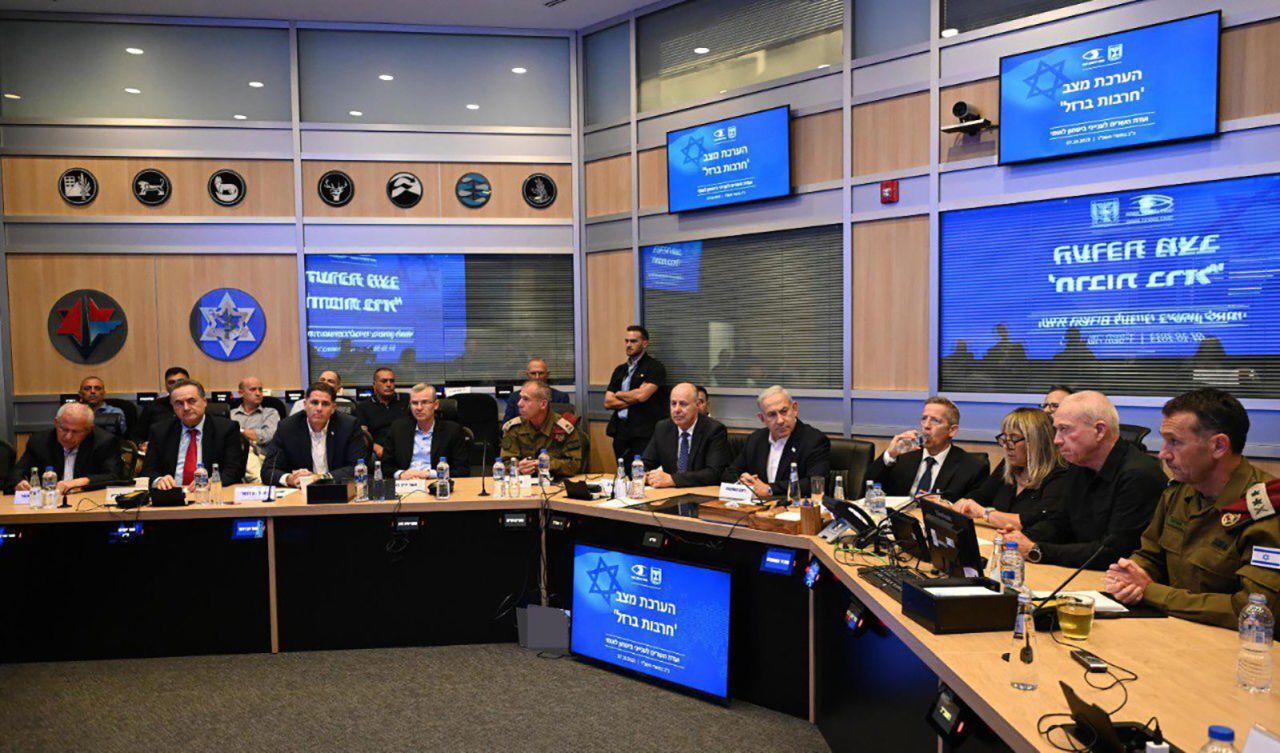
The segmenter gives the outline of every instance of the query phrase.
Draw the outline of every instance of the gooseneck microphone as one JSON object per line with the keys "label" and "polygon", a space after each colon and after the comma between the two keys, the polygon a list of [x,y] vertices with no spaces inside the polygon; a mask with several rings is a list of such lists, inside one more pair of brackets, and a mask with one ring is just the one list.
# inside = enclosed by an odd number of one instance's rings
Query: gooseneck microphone
{"label": "gooseneck microphone", "polygon": [[482,448],[482,462],[480,472],[482,483],[482,488],[478,496],[485,497],[490,496],[486,489],[487,459],[487,442],[481,440]]}

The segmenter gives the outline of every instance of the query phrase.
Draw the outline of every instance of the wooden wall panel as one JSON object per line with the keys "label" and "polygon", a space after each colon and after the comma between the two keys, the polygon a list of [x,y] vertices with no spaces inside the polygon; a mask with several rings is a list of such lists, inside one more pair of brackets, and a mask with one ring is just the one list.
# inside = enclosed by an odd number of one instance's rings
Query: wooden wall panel
{"label": "wooden wall panel", "polygon": [[[441,190],[440,165],[434,163],[386,162],[353,161],[335,162],[304,161],[303,166],[303,192],[304,214],[309,217],[325,217],[348,218],[375,217],[436,218],[441,216]],[[418,205],[409,209],[402,209],[392,204],[387,195],[386,186],[391,176],[400,171],[407,171],[417,176],[423,183],[423,195]],[[330,170],[340,170],[349,175],[355,183],[355,194],[345,207],[332,207],[324,203],[319,195],[318,183],[323,175]]]}
{"label": "wooden wall panel", "polygon": [[928,388],[929,342],[929,222],[927,217],[910,217],[855,224],[853,230],[853,270],[852,293],[853,317],[853,389],[924,390]]}
{"label": "wooden wall panel", "polygon": [[[102,377],[110,391],[123,392],[150,391],[158,389],[161,381],[161,367],[156,353],[157,323],[155,265],[153,256],[127,255],[108,257],[69,255],[11,255],[7,257],[14,392],[18,395],[75,392],[84,376],[95,374]],[[50,342],[47,327],[51,307],[64,294],[82,288],[101,290],[114,298],[124,309],[128,324],[128,333],[122,350],[108,362],[91,365],[76,364],[62,357]],[[181,327],[186,327],[185,311],[181,316]]]}
{"label": "wooden wall panel", "polygon": [[[452,218],[512,219],[550,219],[571,220],[574,198],[572,180],[572,166],[563,164],[478,163],[474,164],[442,163],[440,167],[442,216]],[[456,181],[466,172],[479,172],[490,179],[493,189],[490,201],[481,208],[471,209],[458,202],[455,195]],[[540,210],[529,206],[522,197],[522,186],[525,179],[533,173],[544,173],[550,176],[557,185],[558,193],[556,201],[548,208]]]}
{"label": "wooden wall panel", "polygon": [[928,92],[922,92],[859,105],[852,108],[852,155],[854,175],[866,175],[929,165],[930,125]]}
{"label": "wooden wall panel", "polygon": [[[208,389],[235,390],[240,378],[257,375],[268,389],[296,388],[299,382],[301,352],[299,334],[296,260],[294,256],[224,255],[176,255],[157,257],[156,262],[158,309],[164,315],[158,331],[159,363],[184,365]],[[189,332],[188,317],[194,302],[206,292],[219,287],[234,287],[245,291],[257,300],[266,319],[266,336],[256,351],[241,361],[225,362],[210,358],[197,347]]]}
{"label": "wooden wall panel", "polygon": [[1220,116],[1223,121],[1280,112],[1280,44],[1280,18],[1269,21],[1226,29],[1221,38],[1221,105]]}
{"label": "wooden wall panel", "polygon": [[588,218],[631,212],[630,153],[585,163],[586,201],[586,213]]}
{"label": "wooden wall panel", "polygon": [[[292,217],[294,213],[292,162],[285,160],[229,160],[68,157],[5,157],[3,161],[4,181],[4,207],[6,216],[133,216],[156,217],[206,216],[247,217]],[[84,206],[72,206],[61,199],[57,189],[58,180],[63,171],[75,167],[87,168],[98,179],[99,195],[93,202]],[[147,168],[159,169],[167,175],[172,185],[172,197],[157,208],[144,205],[133,196],[131,185],[134,175]],[[209,197],[207,183],[213,172],[223,168],[235,170],[246,180],[245,199],[235,207],[221,207]]]}
{"label": "wooden wall panel", "polygon": [[667,158],[665,146],[638,152],[639,210],[665,210],[667,206]]}
{"label": "wooden wall panel", "polygon": [[590,452],[587,468],[587,473],[605,473],[611,476],[616,470],[616,458],[613,457],[612,440],[606,433],[608,421],[600,420],[593,420],[589,422]]}
{"label": "wooden wall panel", "polygon": [[[999,79],[994,77],[947,88],[940,90],[939,105],[940,124],[956,123],[956,119],[951,110],[956,101],[964,101],[975,106],[982,115],[996,124],[1000,123],[999,102]],[[997,155],[999,129],[989,129],[972,136],[961,134],[938,133],[940,162],[950,162]]]}
{"label": "wooden wall panel", "polygon": [[634,258],[630,249],[588,254],[586,263],[587,293],[588,385],[607,385],[614,367],[626,358],[623,345],[624,328],[633,323],[635,306],[635,269]]}

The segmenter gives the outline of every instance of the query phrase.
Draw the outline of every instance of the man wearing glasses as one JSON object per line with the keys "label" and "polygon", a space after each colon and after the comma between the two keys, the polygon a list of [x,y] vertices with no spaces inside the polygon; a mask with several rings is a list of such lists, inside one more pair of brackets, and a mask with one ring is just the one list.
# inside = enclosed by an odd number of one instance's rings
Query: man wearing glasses
{"label": "man wearing glasses", "polygon": [[920,418],[919,428],[902,432],[891,439],[887,450],[872,463],[867,476],[868,481],[879,482],[888,496],[911,496],[917,494],[936,494],[948,501],[955,501],[969,496],[988,477],[990,461],[985,454],[970,453],[952,443],[959,429],[960,413],[956,405],[946,397],[934,396],[926,400]]}
{"label": "man wearing glasses", "polygon": [[1055,413],[1063,400],[1075,392],[1071,388],[1064,385],[1051,385],[1040,407],[1043,411],[1051,416]]}

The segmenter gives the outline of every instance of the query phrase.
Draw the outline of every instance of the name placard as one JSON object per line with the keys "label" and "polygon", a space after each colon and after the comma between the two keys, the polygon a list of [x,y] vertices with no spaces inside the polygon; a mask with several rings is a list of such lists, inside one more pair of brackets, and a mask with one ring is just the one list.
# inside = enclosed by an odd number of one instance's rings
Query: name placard
{"label": "name placard", "polygon": [[753,490],[745,485],[738,483],[721,483],[719,490],[719,497],[724,500],[734,502],[750,502],[754,496]]}
{"label": "name placard", "polygon": [[427,488],[426,486],[427,482],[423,479],[396,479],[394,489],[397,497],[402,497],[411,493],[418,492],[426,492]]}
{"label": "name placard", "polygon": [[264,485],[238,485],[234,487],[234,503],[257,502],[268,501],[271,497],[271,487]]}
{"label": "name placard", "polygon": [[30,489],[25,491],[15,491],[13,503],[15,505],[29,505],[31,501],[31,493]]}

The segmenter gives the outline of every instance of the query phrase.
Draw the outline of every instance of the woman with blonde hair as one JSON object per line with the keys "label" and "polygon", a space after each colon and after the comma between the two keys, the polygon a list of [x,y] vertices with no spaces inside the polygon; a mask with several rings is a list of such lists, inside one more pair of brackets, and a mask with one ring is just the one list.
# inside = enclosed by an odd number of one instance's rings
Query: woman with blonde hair
{"label": "woman with blonde hair", "polygon": [[1006,458],[970,498],[962,499],[954,504],[955,509],[971,517],[998,528],[1009,527],[1020,530],[1046,517],[1056,510],[1061,501],[1065,463],[1054,444],[1054,430],[1049,414],[1034,408],[1016,408],[1004,417],[1000,433],[996,438]]}

